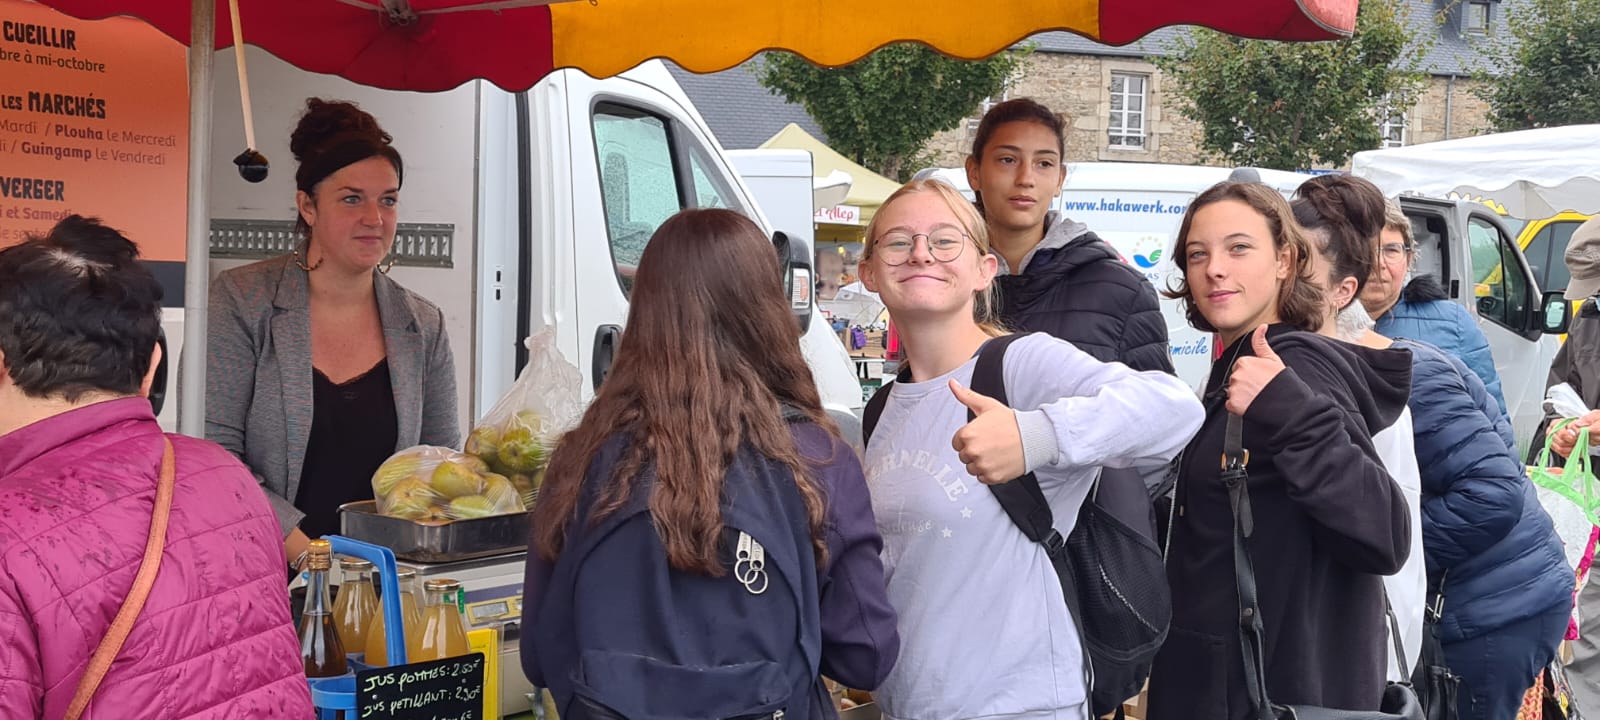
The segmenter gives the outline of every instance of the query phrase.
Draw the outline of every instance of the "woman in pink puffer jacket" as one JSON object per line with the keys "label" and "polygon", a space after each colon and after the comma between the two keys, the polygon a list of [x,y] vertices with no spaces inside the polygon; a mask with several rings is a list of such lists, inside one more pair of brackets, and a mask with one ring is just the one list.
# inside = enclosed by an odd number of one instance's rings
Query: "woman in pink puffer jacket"
{"label": "woman in pink puffer jacket", "polygon": [[[98,222],[71,215],[42,237],[0,252],[0,580],[0,718],[62,718],[93,653],[133,585],[150,528],[164,436],[145,397],[158,359],[160,285],[136,261],[136,246]],[[313,712],[284,584],[285,560],[276,519],[254,478],[232,455],[209,442],[173,435],[177,480],[162,560],[150,596],[83,718],[310,718]]]}

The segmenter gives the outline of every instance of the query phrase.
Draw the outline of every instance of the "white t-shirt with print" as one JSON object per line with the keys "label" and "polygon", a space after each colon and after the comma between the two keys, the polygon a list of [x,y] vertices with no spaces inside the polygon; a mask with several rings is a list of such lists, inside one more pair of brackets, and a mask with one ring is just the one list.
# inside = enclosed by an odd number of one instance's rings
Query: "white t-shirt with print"
{"label": "white t-shirt with print", "polygon": [[[874,695],[887,719],[938,720],[965,718],[1081,719],[1087,714],[1081,647],[1055,572],[1044,552],[1015,526],[989,490],[967,473],[952,446],[952,437],[967,421],[967,410],[947,388],[950,378],[970,386],[974,359],[946,375],[920,383],[895,383],[868,446],[866,469],[876,519],[883,538],[889,600],[898,612],[901,649],[895,669]],[[1067,343],[1039,333],[1014,341],[1005,357],[1004,376],[1011,407],[1018,408],[1018,425],[1031,463],[1062,534],[1069,534],[1099,466],[1124,467],[1158,465],[1175,457],[1201,425],[1204,411],[1188,385],[1160,371],[1137,373],[1118,363],[1100,363]]]}

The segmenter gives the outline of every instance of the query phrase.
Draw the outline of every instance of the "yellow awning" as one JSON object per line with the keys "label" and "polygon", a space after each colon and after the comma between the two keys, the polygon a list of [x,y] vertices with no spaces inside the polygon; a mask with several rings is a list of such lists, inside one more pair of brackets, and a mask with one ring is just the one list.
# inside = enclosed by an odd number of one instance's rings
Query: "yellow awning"
{"label": "yellow awning", "polygon": [[809,151],[813,157],[813,174],[820,177],[837,170],[848,174],[853,181],[843,204],[861,207],[863,222],[870,220],[878,207],[892,193],[900,187],[899,183],[878,174],[854,162],[811,135],[794,123],[790,123],[760,146],[764,149],[792,149]]}

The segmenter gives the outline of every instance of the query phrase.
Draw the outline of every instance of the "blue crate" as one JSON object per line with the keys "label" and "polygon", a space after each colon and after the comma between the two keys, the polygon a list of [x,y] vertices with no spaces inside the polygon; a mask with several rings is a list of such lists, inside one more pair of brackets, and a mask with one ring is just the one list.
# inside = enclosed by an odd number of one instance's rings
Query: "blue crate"
{"label": "blue crate", "polygon": [[[392,665],[406,664],[407,660],[404,638],[404,622],[402,614],[395,557],[390,549],[336,535],[324,537],[331,542],[333,553],[357,557],[371,562],[378,571],[381,590],[380,610],[385,616],[387,653]],[[340,711],[353,711],[345,717],[352,717],[356,706],[356,686],[355,671],[369,667],[358,660],[352,660],[350,671],[340,676],[325,678],[308,678],[313,702],[319,720],[336,720]]]}

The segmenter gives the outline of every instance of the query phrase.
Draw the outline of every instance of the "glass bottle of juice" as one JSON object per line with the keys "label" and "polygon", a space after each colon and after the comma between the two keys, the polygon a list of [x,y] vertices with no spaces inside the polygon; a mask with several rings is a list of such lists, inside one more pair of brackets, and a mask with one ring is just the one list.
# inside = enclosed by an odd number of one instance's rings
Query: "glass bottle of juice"
{"label": "glass bottle of juice", "polygon": [[470,652],[463,618],[457,602],[462,585],[456,580],[442,578],[425,581],[426,602],[419,631],[408,642],[408,653],[410,662],[419,662],[463,655]]}
{"label": "glass bottle of juice", "polygon": [[[403,638],[407,641],[416,634],[421,621],[421,616],[416,589],[416,573],[414,569],[399,567],[397,573],[403,622],[402,628]],[[365,655],[364,662],[375,667],[388,665],[386,638],[386,622],[380,607],[374,614],[374,620],[365,641]],[[408,660],[414,662],[414,658],[410,657],[408,645]]]}
{"label": "glass bottle of juice", "polygon": [[332,565],[332,552],[330,542],[318,538],[310,543],[307,565],[309,576],[307,598],[300,629],[301,650],[304,667],[307,677],[327,677],[343,675],[347,670],[346,654],[338,633],[329,596],[329,575]]}
{"label": "glass bottle of juice", "polygon": [[372,563],[356,558],[341,557],[339,561],[342,579],[339,591],[334,601],[333,614],[341,641],[348,653],[362,651],[378,605],[371,581]]}

